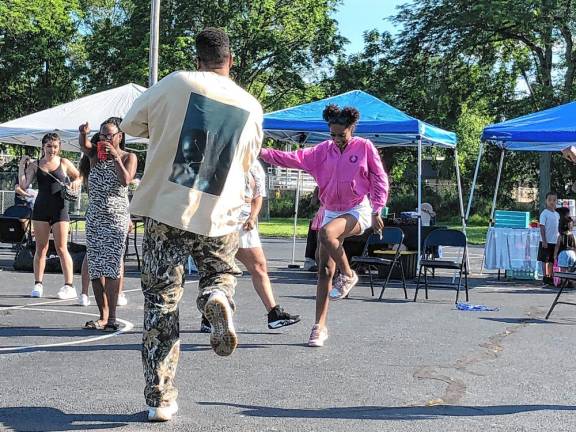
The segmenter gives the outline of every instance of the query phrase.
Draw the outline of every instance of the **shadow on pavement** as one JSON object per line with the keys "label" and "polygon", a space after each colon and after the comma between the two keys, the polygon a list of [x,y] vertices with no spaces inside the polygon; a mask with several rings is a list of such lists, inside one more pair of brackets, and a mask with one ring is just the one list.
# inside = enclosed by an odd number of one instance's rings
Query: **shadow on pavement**
{"label": "shadow on pavement", "polygon": [[511,415],[519,413],[541,411],[576,411],[576,406],[560,405],[509,405],[487,406],[469,406],[447,405],[429,407],[425,406],[393,407],[378,406],[326,408],[320,409],[290,409],[216,402],[199,402],[200,405],[213,406],[223,406],[239,408],[242,410],[239,414],[246,416],[278,418],[340,419],[369,420],[430,420],[445,417],[466,417]]}
{"label": "shadow on pavement", "polygon": [[40,431],[44,432],[63,431],[86,430],[108,430],[126,426],[130,423],[138,423],[147,421],[146,413],[142,412],[131,414],[67,414],[58,409],[46,407],[7,407],[5,408],[0,408],[0,425],[6,426],[9,430],[22,431]]}
{"label": "shadow on pavement", "polygon": [[[29,347],[25,349],[21,349],[12,351],[6,351],[0,352],[0,356],[12,354],[16,352],[20,353],[41,352],[52,352],[67,353],[82,352],[105,351],[141,351],[142,346],[139,342],[138,344],[110,344],[88,345],[74,345],[47,347]],[[307,347],[306,343],[288,343],[284,344],[280,343],[244,344],[240,343],[235,350],[263,349],[282,346],[289,347]],[[212,351],[210,344],[181,344],[181,352],[187,352]],[[1,348],[18,348],[18,346],[7,346]]]}

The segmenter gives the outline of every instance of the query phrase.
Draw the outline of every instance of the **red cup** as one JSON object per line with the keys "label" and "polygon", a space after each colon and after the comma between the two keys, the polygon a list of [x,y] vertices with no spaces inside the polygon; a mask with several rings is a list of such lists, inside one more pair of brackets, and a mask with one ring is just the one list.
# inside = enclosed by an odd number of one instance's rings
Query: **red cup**
{"label": "red cup", "polygon": [[107,142],[103,141],[98,141],[97,144],[97,157],[99,161],[106,161],[108,157]]}

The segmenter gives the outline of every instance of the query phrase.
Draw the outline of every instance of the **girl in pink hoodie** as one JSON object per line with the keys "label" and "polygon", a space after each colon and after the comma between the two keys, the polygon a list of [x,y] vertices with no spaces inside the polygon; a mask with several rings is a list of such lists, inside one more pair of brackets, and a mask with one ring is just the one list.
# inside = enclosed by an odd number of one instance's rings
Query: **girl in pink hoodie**
{"label": "girl in pink hoodie", "polygon": [[[369,140],[352,136],[360,113],[354,108],[346,107],[341,110],[335,105],[328,105],[323,112],[323,118],[329,124],[331,139],[312,147],[292,152],[285,152],[273,149],[261,149],[260,158],[270,164],[291,168],[302,169],[314,177],[319,187],[319,199],[325,211],[319,236],[319,272],[316,302],[316,322],[312,330],[308,345],[317,347],[323,345],[328,336],[326,325],[329,298],[340,299],[345,297],[358,281],[358,276],[350,267],[342,245],[345,238],[361,234],[370,226],[376,231],[383,229],[383,222],[379,214],[386,203],[388,195],[388,177],[384,170],[377,150]],[[337,266],[341,273],[332,281]]]}

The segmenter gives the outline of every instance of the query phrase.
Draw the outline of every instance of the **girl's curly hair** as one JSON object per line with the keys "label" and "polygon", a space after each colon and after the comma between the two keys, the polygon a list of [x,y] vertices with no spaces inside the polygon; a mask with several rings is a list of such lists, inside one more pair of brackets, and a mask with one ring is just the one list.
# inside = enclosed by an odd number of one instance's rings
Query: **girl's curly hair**
{"label": "girl's curly hair", "polygon": [[341,110],[336,104],[331,104],[326,106],[323,112],[323,118],[329,125],[334,124],[345,125],[343,126],[349,127],[357,123],[360,117],[360,113],[356,108],[352,107],[345,107]]}

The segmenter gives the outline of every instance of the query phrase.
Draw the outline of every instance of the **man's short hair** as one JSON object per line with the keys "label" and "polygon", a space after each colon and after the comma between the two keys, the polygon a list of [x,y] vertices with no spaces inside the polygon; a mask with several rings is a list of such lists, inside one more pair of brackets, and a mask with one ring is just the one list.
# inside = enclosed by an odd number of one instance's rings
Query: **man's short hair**
{"label": "man's short hair", "polygon": [[547,193],[545,197],[547,200],[548,198],[548,197],[552,196],[557,197],[557,193],[552,191],[551,191]]}
{"label": "man's short hair", "polygon": [[208,66],[220,66],[225,64],[228,60],[230,56],[230,44],[228,36],[223,30],[212,27],[206,28],[197,35],[195,43],[198,61]]}

